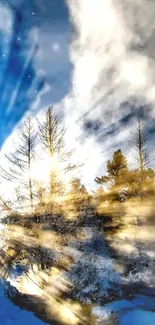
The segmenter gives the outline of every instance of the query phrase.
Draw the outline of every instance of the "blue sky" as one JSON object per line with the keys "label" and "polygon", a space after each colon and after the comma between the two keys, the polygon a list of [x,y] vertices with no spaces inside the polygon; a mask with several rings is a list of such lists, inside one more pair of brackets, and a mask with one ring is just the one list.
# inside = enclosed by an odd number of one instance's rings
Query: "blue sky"
{"label": "blue sky", "polygon": [[68,46],[70,39],[71,26],[69,20],[68,8],[63,0],[28,0],[24,1],[20,0],[12,0],[4,1],[0,0],[0,97],[0,127],[1,131],[0,142],[1,147],[7,138],[11,133],[16,125],[28,110],[37,110],[46,108],[50,105],[55,103],[62,99],[67,94],[70,84],[70,78],[72,67],[69,57],[69,50]]}

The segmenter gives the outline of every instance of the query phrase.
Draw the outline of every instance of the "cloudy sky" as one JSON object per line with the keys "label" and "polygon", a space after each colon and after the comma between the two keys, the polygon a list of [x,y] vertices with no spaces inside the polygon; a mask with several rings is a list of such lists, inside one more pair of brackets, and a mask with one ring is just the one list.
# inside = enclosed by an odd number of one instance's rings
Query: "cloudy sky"
{"label": "cloudy sky", "polygon": [[29,111],[35,114],[53,104],[56,111],[62,117],[63,121],[68,128],[67,141],[72,147],[76,148],[76,159],[82,158],[85,163],[81,172],[82,179],[89,186],[93,186],[93,181],[96,175],[100,175],[105,172],[105,161],[112,156],[113,151],[121,147],[125,154],[131,155],[128,140],[133,132],[136,119],[139,114],[143,117],[148,134],[151,150],[154,150],[155,114],[154,106],[155,96],[155,39],[154,35],[155,27],[155,6],[153,0],[67,0],[0,0],[0,120],[1,126],[0,145],[5,151],[5,145],[21,119]]}

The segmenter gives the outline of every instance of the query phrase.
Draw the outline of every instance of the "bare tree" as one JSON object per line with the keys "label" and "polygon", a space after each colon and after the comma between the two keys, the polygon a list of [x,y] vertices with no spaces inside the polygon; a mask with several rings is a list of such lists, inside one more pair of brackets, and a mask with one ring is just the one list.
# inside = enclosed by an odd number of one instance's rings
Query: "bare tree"
{"label": "bare tree", "polygon": [[57,191],[58,192],[61,186],[59,180],[58,182],[57,174],[52,165],[52,157],[53,159],[55,155],[56,156],[59,163],[63,163],[62,171],[65,173],[66,172],[77,167],[74,164],[74,166],[69,163],[69,159],[71,156],[72,152],[67,150],[66,148],[64,139],[66,130],[62,127],[60,122],[53,110],[53,107],[51,107],[47,110],[45,118],[39,119],[37,119],[39,131],[39,135],[43,150],[48,153],[50,158],[51,158],[50,175],[49,183],[50,195],[51,199]]}
{"label": "bare tree", "polygon": [[5,200],[3,199],[5,198],[0,197],[0,212],[4,212],[2,211],[9,213],[11,213],[13,211],[11,207],[11,204]]}
{"label": "bare tree", "polygon": [[5,155],[6,161],[7,159],[7,164],[8,168],[4,169],[5,168],[1,167],[1,174],[2,178],[10,182],[13,182],[19,186],[20,184],[20,189],[23,188],[23,192],[22,195],[26,198],[27,194],[26,194],[28,190],[28,196],[30,203],[32,209],[33,207],[33,184],[31,172],[32,163],[34,159],[35,134],[34,130],[31,116],[29,115],[26,119],[23,125],[20,129],[20,134],[18,139],[19,143],[15,143],[15,148],[14,152],[7,155]]}
{"label": "bare tree", "polygon": [[135,153],[134,156],[138,164],[138,167],[141,172],[141,173],[147,168],[149,163],[150,163],[150,154],[148,151],[147,135],[146,135],[143,122],[141,118],[138,118],[137,124],[135,132],[132,137],[131,141],[129,143],[130,145],[133,149]]}

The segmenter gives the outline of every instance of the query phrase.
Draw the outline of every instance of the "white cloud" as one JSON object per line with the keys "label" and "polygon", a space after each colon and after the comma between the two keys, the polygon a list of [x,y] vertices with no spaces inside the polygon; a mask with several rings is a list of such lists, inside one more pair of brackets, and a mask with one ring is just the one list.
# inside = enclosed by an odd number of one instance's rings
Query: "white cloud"
{"label": "white cloud", "polygon": [[[130,95],[136,95],[138,96],[143,95],[144,88],[147,101],[149,97],[148,91],[152,85],[154,79],[154,75],[153,71],[155,67],[154,63],[144,51],[140,51],[140,47],[147,41],[155,26],[154,18],[155,10],[152,1],[143,0],[134,2],[130,0],[126,1],[125,7],[121,1],[115,1],[109,0],[105,1],[99,0],[95,1],[85,0],[77,0],[75,6],[75,1],[69,0],[68,2],[71,12],[72,21],[76,28],[79,36],[73,41],[71,49],[71,59],[75,67],[73,77],[74,92],[78,106],[86,111],[94,106],[97,106],[97,102],[100,97],[106,95],[109,90],[114,90],[114,99],[117,100],[117,106]],[[105,103],[105,108],[102,108],[102,114],[106,109],[106,100],[109,108],[110,104],[113,104],[113,97],[107,96]],[[133,47],[138,48],[138,50],[133,51]],[[101,111],[101,106],[97,108]]]}
{"label": "white cloud", "polygon": [[[127,152],[128,150],[128,142],[133,126],[130,122],[124,126],[120,120],[127,114],[137,109],[131,105],[127,105],[123,108],[119,108],[121,103],[135,97],[141,103],[146,103],[153,104],[155,99],[154,85],[155,81],[155,64],[152,46],[150,44],[154,38],[153,34],[155,27],[155,7],[153,1],[141,0],[136,1],[128,0],[124,2],[120,0],[95,0],[68,0],[70,12],[70,19],[76,30],[75,37],[72,38],[70,53],[71,60],[74,66],[72,78],[72,91],[62,103],[65,108],[65,122],[70,128],[69,135],[69,140],[78,150],[77,156],[83,155],[83,151],[88,157],[86,166],[89,168],[83,168],[83,179],[87,182],[93,182],[94,176],[104,172],[103,167],[106,162],[107,158],[111,158],[113,148],[120,147]],[[105,135],[104,126],[110,131],[113,123],[118,129],[113,135],[103,138],[103,142],[98,143],[96,136],[92,132],[90,141],[87,138],[87,133],[82,129],[82,124],[86,115],[93,121],[100,120],[103,124],[102,130]],[[89,146],[91,142],[92,154],[89,154]],[[151,112],[153,117],[155,114],[154,108]]]}
{"label": "white cloud", "polygon": [[7,5],[0,4],[0,30],[5,33],[10,34],[12,30],[13,19],[11,10],[7,7]]}

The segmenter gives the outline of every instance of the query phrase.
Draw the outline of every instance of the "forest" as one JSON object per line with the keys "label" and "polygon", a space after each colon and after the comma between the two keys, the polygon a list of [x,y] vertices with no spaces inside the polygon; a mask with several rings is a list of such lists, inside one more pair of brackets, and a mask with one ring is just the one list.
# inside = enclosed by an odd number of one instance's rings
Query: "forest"
{"label": "forest", "polygon": [[35,119],[29,114],[21,124],[17,141],[13,147],[13,151],[5,155],[5,163],[0,166],[1,186],[7,188],[12,185],[12,194],[9,199],[0,196],[1,220],[0,232],[1,242],[0,266],[2,280],[5,284],[6,296],[16,305],[27,310],[32,310],[44,322],[50,324],[104,324],[99,322],[97,316],[102,316],[105,324],[117,324],[118,320],[116,311],[112,309],[108,315],[102,315],[102,306],[111,300],[126,299],[134,295],[134,287],[140,293],[149,289],[150,293],[154,286],[155,249],[154,232],[155,223],[154,219],[155,213],[154,203],[155,187],[155,175],[152,153],[148,151],[149,146],[146,128],[142,118],[138,117],[133,128],[132,138],[129,144],[132,149],[133,157],[132,167],[120,147],[115,151],[106,165],[106,175],[95,175],[96,190],[88,190],[78,175],[81,165],[81,161],[73,162],[72,157],[73,152],[66,147],[65,140],[66,131],[52,107],[49,107],[43,117]]}

